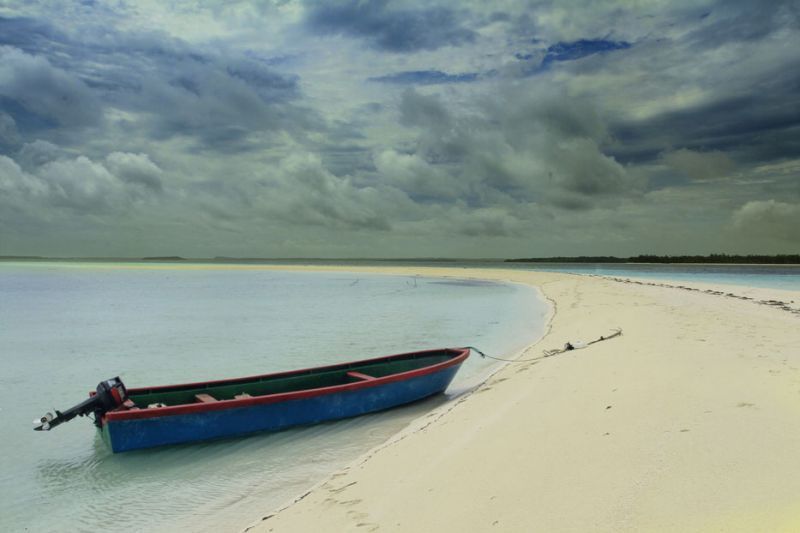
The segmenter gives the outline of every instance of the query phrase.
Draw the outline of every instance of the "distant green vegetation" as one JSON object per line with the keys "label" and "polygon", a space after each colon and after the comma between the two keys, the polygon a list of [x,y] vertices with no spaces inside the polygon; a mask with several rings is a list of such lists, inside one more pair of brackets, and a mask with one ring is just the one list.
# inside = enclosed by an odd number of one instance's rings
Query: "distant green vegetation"
{"label": "distant green vegetation", "polygon": [[611,256],[587,256],[569,257],[555,256],[557,257],[537,258],[513,259],[506,259],[505,262],[536,263],[625,263],[630,261],[628,259]]}
{"label": "distant green vegetation", "polygon": [[591,256],[508,259],[505,262],[536,263],[655,263],[659,264],[674,263],[730,264],[800,264],[800,254],[770,255],[742,255],[712,254],[704,256],[696,255],[674,256],[641,255],[625,258],[621,258],[613,256]]}
{"label": "distant green vegetation", "polygon": [[669,256],[641,255],[629,258],[628,262],[655,263],[705,263],[728,264],[800,264],[800,254],[772,255],[740,255],[713,254],[706,256]]}

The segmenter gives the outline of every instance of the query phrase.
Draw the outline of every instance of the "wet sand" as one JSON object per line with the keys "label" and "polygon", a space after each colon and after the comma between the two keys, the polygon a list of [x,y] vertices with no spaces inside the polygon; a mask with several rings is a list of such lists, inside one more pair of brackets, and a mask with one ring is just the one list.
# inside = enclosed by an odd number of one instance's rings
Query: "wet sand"
{"label": "wet sand", "polygon": [[[504,280],[536,285],[553,304],[553,312],[545,338],[519,354],[519,362],[510,363],[480,387],[416,421],[409,428],[276,512],[264,508],[264,517],[247,531],[800,531],[800,351],[800,293],[751,288],[627,280],[537,272],[424,268],[346,268],[350,270]],[[608,335],[620,327],[624,335],[580,349],[543,357],[543,350],[561,348],[566,342],[591,341]]]}

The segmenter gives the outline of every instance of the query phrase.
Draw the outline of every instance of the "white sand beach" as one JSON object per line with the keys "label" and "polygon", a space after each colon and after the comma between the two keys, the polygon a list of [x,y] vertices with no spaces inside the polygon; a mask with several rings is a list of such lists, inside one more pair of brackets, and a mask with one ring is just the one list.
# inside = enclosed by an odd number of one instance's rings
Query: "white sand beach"
{"label": "white sand beach", "polygon": [[[800,531],[800,292],[702,286],[694,290],[555,273],[427,268],[351,268],[347,270],[505,280],[536,285],[553,304],[554,312],[546,336],[518,356],[532,361],[510,363],[476,390],[445,405],[279,511],[264,509],[264,519],[247,529],[252,532],[381,531]],[[566,341],[591,341],[616,329],[622,328],[623,336],[543,359],[542,350],[562,347]]]}

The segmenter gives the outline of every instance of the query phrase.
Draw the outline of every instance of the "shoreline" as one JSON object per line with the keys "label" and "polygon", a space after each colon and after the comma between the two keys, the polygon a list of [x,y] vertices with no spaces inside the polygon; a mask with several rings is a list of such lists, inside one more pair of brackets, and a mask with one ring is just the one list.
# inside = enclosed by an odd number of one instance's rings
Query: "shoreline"
{"label": "shoreline", "polygon": [[[534,346],[538,346],[549,333],[552,320],[555,315],[555,303],[543,293],[539,287],[516,281],[493,280],[509,284],[520,285],[533,290],[541,301],[547,303],[548,310],[541,333],[534,342],[517,350],[506,359],[498,359],[489,372],[482,375],[480,381],[467,389],[452,396],[443,404],[412,420],[404,427],[381,443],[377,444],[343,467],[319,480],[309,488],[297,494],[253,523],[243,529],[237,530],[246,533],[257,530],[259,524],[290,508],[304,499],[312,493],[323,488],[343,473],[368,462],[374,455],[435,423],[459,404],[465,401],[472,395],[479,392],[483,386],[510,365],[515,363]],[[463,278],[463,276],[454,275],[442,276],[423,273],[421,275],[435,279]],[[393,275],[397,273],[370,272],[370,274],[378,274]],[[471,357],[481,357],[473,349]],[[464,279],[487,279],[483,278],[464,277]],[[306,269],[304,265],[296,267],[301,270]]]}
{"label": "shoreline", "polygon": [[[347,530],[370,531],[380,530],[408,531],[426,527],[444,531],[498,527],[504,530],[749,530],[789,530],[800,525],[800,483],[792,474],[800,465],[794,451],[800,443],[800,430],[794,422],[800,411],[800,356],[793,348],[800,345],[798,316],[770,306],[695,289],[685,291],[669,286],[547,272],[435,267],[347,267],[293,267],[298,270],[330,270],[497,280],[535,285],[552,304],[552,314],[541,340],[521,351],[520,357],[578,339],[590,340],[620,326],[625,332],[621,338],[543,360],[505,364],[482,385],[420,420],[393,438],[302,495],[298,500],[250,526],[246,531]],[[771,290],[749,288],[750,294]]]}

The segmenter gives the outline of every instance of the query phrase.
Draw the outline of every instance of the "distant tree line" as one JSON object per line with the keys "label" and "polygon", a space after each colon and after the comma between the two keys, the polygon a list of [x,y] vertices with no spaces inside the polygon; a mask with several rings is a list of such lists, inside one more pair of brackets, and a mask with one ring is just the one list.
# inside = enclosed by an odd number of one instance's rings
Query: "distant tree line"
{"label": "distant tree line", "polygon": [[742,264],[800,264],[800,254],[770,255],[742,255],[713,254],[705,256],[669,256],[641,255],[629,258],[627,262],[656,263],[691,263]]}
{"label": "distant tree line", "polygon": [[556,257],[538,258],[508,259],[504,262],[537,263],[625,263],[629,261],[628,259],[611,256],[586,256],[570,257],[554,256]]}
{"label": "distant tree line", "polygon": [[662,264],[669,263],[693,263],[716,264],[800,264],[800,254],[766,255],[743,255],[711,254],[709,255],[685,255],[677,256],[639,255],[626,258],[611,256],[595,256],[561,257],[509,259],[505,262],[536,263],[658,263]]}

